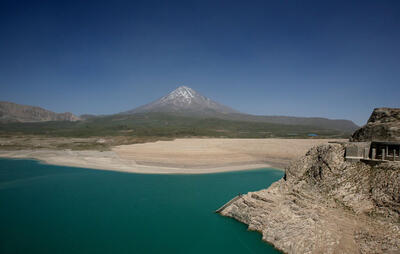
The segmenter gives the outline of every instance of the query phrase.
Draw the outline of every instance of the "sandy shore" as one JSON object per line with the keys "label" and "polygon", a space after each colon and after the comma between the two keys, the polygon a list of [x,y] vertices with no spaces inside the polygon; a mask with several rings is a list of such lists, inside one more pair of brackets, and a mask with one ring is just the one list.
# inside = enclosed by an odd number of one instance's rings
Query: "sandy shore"
{"label": "sandy shore", "polygon": [[168,174],[196,174],[222,172],[261,168],[273,168],[282,169],[290,163],[290,161],[304,155],[307,150],[313,146],[331,141],[327,139],[179,139],[172,141],[160,141],[152,143],[125,145],[113,147],[112,151],[82,151],[60,150],[34,150],[0,151],[0,157],[15,158],[33,158],[49,164],[79,167],[108,170],[137,173]]}

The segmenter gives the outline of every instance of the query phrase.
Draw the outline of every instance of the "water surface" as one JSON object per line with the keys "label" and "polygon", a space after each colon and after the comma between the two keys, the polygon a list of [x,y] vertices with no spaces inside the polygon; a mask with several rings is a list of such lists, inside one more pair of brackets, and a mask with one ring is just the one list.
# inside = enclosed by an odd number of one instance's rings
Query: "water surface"
{"label": "water surface", "polygon": [[271,246],[261,241],[261,234],[247,231],[247,226],[232,219],[215,214],[215,210],[236,195],[265,188],[283,176],[283,172],[276,170],[258,170],[202,175],[156,175],[134,174],[41,164],[32,160],[22,160],[0,159],[0,253],[28,253],[32,254],[83,253],[230,253],[279,253]]}

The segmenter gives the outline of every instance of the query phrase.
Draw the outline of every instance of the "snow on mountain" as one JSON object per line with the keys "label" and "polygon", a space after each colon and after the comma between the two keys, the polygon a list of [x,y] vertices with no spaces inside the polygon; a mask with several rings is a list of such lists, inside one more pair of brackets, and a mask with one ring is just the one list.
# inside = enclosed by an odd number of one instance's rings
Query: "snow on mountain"
{"label": "snow on mountain", "polygon": [[227,106],[222,105],[200,94],[194,90],[189,87],[185,86],[180,86],[175,90],[155,101],[132,110],[126,112],[124,113],[131,114],[135,113],[158,112],[174,112],[194,114],[209,115],[215,113],[229,114],[230,113],[240,113]]}
{"label": "snow on mountain", "polygon": [[352,122],[348,120],[320,118],[321,117],[302,117],[280,116],[259,116],[241,113],[227,106],[218,103],[200,94],[194,90],[186,86],[180,86],[175,90],[155,101],[132,110],[121,113],[124,114],[129,114],[155,112],[180,113],[179,114],[187,116],[203,116],[237,121],[260,122],[289,125],[296,125],[315,126],[319,128],[332,129],[348,132],[352,132],[359,127]]}

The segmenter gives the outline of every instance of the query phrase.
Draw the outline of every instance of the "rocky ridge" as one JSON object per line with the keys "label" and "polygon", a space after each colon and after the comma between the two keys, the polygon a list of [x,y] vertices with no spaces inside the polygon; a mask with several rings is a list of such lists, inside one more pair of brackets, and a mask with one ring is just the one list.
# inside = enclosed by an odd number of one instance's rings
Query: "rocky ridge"
{"label": "rocky ridge", "polygon": [[[400,162],[386,162],[375,165],[359,162],[349,162],[345,160],[345,153],[346,143],[317,146],[308,151],[306,155],[294,162],[286,169],[284,178],[273,184],[267,189],[243,195],[223,209],[220,214],[234,218],[248,225],[250,230],[259,231],[262,235],[262,239],[272,244],[278,249],[286,253],[400,253]],[[379,119],[384,123],[390,122],[392,124],[397,121],[390,121],[385,115]],[[370,119],[375,119],[376,109]]]}
{"label": "rocky ridge", "polygon": [[33,122],[56,121],[77,121],[81,119],[70,112],[61,113],[57,113],[38,107],[34,106],[22,105],[10,102],[0,102],[0,122]]}

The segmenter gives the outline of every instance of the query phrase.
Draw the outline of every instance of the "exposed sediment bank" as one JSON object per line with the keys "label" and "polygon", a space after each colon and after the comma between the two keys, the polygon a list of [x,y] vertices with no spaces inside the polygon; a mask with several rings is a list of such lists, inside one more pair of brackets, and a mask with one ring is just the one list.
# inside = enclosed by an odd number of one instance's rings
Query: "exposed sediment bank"
{"label": "exposed sediment bank", "polygon": [[126,145],[113,147],[111,151],[92,151],[50,150],[42,149],[34,150],[0,151],[0,157],[15,158],[30,158],[37,159],[45,163],[59,165],[137,173],[170,174],[195,174],[223,172],[270,167],[281,169],[288,165],[290,161],[299,157],[313,146],[331,141],[327,139],[178,139],[173,141],[160,141],[152,143]]}

